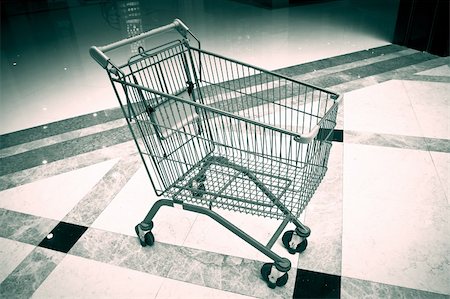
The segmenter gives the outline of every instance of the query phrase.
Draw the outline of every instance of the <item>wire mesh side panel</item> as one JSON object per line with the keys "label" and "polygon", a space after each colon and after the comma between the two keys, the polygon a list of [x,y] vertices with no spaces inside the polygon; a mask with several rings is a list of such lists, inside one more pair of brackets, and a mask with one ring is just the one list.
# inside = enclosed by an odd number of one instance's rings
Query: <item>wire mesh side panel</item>
{"label": "wire mesh side panel", "polygon": [[336,95],[302,83],[229,59],[195,48],[191,48],[192,56],[192,61],[199,78],[198,88],[195,90],[197,97],[202,99],[203,103],[251,119],[270,125],[298,133],[303,134],[310,132],[316,124],[322,121],[335,103]]}
{"label": "wire mesh side panel", "polygon": [[[127,74],[119,79],[112,79],[119,97],[133,122],[131,128],[156,191],[180,200],[210,207],[216,207],[276,218],[283,218],[286,210],[297,216],[303,211],[325,173],[331,143],[330,137],[335,124],[337,107],[334,103],[334,95],[307,85],[196,49],[185,49],[182,44],[174,44],[164,48],[143,53],[132,59],[126,67]],[[282,130],[286,130],[301,134],[308,133],[317,123],[322,127],[317,138],[308,145],[295,141],[293,135]]]}
{"label": "wire mesh side panel", "polygon": [[[274,192],[283,204],[295,215],[299,215],[308,203],[326,172],[333,130],[336,124],[337,106],[335,101],[337,95],[251,66],[204,51],[192,48],[191,58],[199,79],[198,86],[194,92],[197,98],[204,104],[271,126],[302,134],[308,133],[318,124],[321,128],[316,139],[307,145],[295,142],[292,138],[261,127],[253,129],[224,124],[228,131],[224,136],[213,136],[226,145],[231,139],[236,148],[216,147],[215,153],[229,157],[237,164],[243,165],[252,171],[270,174],[273,178],[265,180],[271,189],[279,192]],[[251,181],[247,187],[251,191]],[[288,180],[288,184],[280,178]]]}

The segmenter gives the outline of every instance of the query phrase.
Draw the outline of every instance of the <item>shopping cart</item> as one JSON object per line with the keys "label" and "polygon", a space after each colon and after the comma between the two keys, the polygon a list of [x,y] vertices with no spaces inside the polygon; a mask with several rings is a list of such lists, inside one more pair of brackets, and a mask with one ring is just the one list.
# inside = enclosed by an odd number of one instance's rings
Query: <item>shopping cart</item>
{"label": "shopping cart", "polygon": [[[186,210],[207,215],[253,246],[275,262],[263,264],[261,270],[262,277],[271,288],[286,284],[291,262],[270,250],[289,222],[297,228],[283,233],[282,242],[291,254],[305,250],[310,229],[298,220],[326,172],[340,96],[327,90],[299,82],[281,75],[200,49],[200,42],[179,19],[175,19],[173,23],[102,47],[91,47],[90,54],[107,72],[157,196],[164,196],[153,205],[145,218],[135,229],[142,246],[152,245],[154,241],[152,220],[160,207],[180,205]],[[281,224],[265,246],[217,213],[217,208],[283,220]],[[116,64],[104,53],[139,41],[140,48],[138,52],[122,64]],[[176,33],[178,38],[149,49],[144,48],[142,40],[162,34]],[[188,40],[193,39],[195,46]]]}

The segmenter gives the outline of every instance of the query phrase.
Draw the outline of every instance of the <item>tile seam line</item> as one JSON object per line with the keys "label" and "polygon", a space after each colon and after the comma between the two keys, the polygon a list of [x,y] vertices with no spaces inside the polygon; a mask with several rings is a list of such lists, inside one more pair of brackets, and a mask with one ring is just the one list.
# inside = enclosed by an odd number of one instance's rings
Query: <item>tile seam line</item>
{"label": "tile seam line", "polygon": [[[430,159],[434,167],[435,173],[443,190],[445,190],[445,185],[442,181],[441,177],[438,172],[437,169],[435,162],[431,153],[431,149],[430,144],[429,142],[426,142],[427,152]],[[419,125],[421,132],[422,135],[424,135],[424,131],[420,122],[413,104],[411,100],[411,97],[409,92],[405,85],[405,81],[401,81],[403,87],[406,93],[413,112],[417,123]],[[444,192],[445,199],[446,199],[448,203],[448,196],[447,192]]]}

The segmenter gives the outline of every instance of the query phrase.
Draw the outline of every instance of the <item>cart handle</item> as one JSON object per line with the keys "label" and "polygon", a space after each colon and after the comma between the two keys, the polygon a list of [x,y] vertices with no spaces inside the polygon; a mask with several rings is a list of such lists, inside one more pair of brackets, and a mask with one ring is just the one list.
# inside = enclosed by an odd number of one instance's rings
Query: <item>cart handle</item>
{"label": "cart handle", "polygon": [[109,51],[113,50],[125,45],[147,38],[151,36],[176,29],[184,38],[187,38],[187,33],[189,29],[181,20],[175,19],[172,23],[151,30],[132,37],[126,38],[122,40],[106,45],[97,47],[96,46],[92,46],[89,51],[92,58],[101,66],[106,69],[110,59],[105,53]]}

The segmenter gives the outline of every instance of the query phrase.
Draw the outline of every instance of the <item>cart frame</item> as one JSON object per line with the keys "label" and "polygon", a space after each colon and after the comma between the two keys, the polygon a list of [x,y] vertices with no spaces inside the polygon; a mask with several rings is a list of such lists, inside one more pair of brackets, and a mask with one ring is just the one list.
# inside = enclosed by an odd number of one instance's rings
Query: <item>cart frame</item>
{"label": "cart frame", "polygon": [[[291,262],[270,250],[290,221],[296,226],[295,231],[288,231],[283,236],[283,242],[290,253],[302,252],[306,247],[311,230],[297,219],[306,206],[326,172],[333,130],[336,124],[337,109],[342,96],[325,89],[298,81],[242,62],[200,49],[200,42],[182,21],[175,19],[171,24],[101,47],[92,46],[89,53],[95,61],[106,70],[157,196],[166,196],[154,203],[144,220],[134,228],[142,246],[152,245],[154,241],[152,220],[162,206],[181,205],[183,209],[209,216],[274,261],[263,265],[261,272],[263,278],[271,288],[284,285],[287,281]],[[214,211],[212,207],[230,209],[284,220],[265,246]],[[148,50],[142,48],[123,65],[116,65],[105,53],[153,36],[175,30],[181,35],[182,40],[175,40]],[[241,100],[245,107],[226,108],[231,98],[219,99],[213,88],[219,88],[221,93],[234,92],[245,98],[245,90],[251,88],[252,79],[261,88],[255,92],[270,97],[268,101],[248,104],[247,98]],[[294,116],[303,112],[303,132],[276,124],[276,115],[268,122],[265,114],[275,107],[284,111],[284,116],[296,117],[297,125],[301,116]],[[260,194],[239,197],[233,193],[227,194],[224,190],[230,187],[237,192],[245,192],[243,187],[254,186],[251,192]],[[297,110],[288,105],[301,103],[311,105],[311,112]],[[266,95],[264,87],[272,82],[272,89],[278,88],[281,95]],[[225,73],[230,69],[213,69],[218,65],[230,63],[232,73],[239,73],[236,78]],[[206,183],[207,177],[215,176],[228,179],[227,183]],[[278,167],[278,173],[264,172],[264,164],[270,161],[271,170]],[[280,152],[275,155],[264,143],[270,138],[270,145]],[[183,80],[175,77],[177,72],[184,74],[187,86],[182,86]],[[191,47],[189,37],[194,38],[199,47]],[[289,147],[289,154],[282,153],[283,145]],[[302,168],[307,175],[302,176],[295,168]],[[247,146],[247,150],[240,149],[232,142],[236,142],[242,147]],[[299,203],[294,202],[298,192],[300,195]],[[242,76],[246,69],[253,71]],[[320,95],[317,103],[314,92]],[[313,114],[313,107],[317,106],[317,113]],[[312,187],[308,187],[308,181],[313,181]],[[309,128],[305,122],[305,118],[309,119]],[[167,69],[160,68],[165,62]],[[225,147],[217,153],[216,148]],[[212,101],[207,95],[212,93]],[[279,122],[283,116],[280,111]],[[208,84],[201,85],[202,80]]]}

